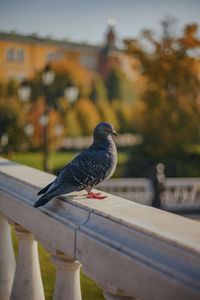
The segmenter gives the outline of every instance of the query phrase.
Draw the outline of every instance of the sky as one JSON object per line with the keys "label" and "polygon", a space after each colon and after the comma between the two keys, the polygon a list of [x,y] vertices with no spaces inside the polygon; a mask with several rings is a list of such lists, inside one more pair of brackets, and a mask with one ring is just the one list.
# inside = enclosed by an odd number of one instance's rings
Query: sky
{"label": "sky", "polygon": [[192,22],[200,23],[200,0],[169,0],[165,1],[159,0],[31,0],[0,0],[0,31],[9,31],[14,30],[20,33],[27,34],[36,33],[42,36],[51,36],[58,39],[67,39],[78,42],[87,42],[93,44],[100,44],[103,40],[107,25],[107,20],[111,18],[117,22],[115,26],[119,39],[123,39],[127,37],[137,37],[143,28],[150,28],[156,31],[159,30],[159,23],[168,15],[178,19],[178,27],[181,28],[184,24]]}

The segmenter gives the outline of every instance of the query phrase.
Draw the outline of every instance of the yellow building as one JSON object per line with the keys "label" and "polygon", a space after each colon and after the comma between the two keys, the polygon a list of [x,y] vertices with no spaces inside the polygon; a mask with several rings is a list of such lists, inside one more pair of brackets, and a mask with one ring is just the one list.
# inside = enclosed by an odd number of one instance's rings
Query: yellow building
{"label": "yellow building", "polygon": [[68,41],[54,40],[50,38],[42,38],[36,35],[27,36],[14,33],[6,33],[0,32],[0,81],[6,81],[12,78],[18,80],[31,78],[37,71],[41,71],[47,63],[64,60],[69,60],[77,63],[89,70],[100,73],[105,78],[114,65],[121,67],[121,68],[130,79],[134,79],[136,72],[132,69],[133,64],[132,59],[116,47],[116,37],[113,26],[109,26],[107,31],[106,40],[103,46],[98,46],[81,43],[73,43]]}
{"label": "yellow building", "polygon": [[48,63],[65,59],[68,60],[73,60],[90,70],[97,70],[99,47],[85,44],[72,43],[65,41],[58,41],[50,39],[37,37],[38,36],[25,36],[13,33],[0,33],[0,81],[5,81],[12,78],[19,80],[26,78],[30,78],[36,72],[44,68],[44,66]]}

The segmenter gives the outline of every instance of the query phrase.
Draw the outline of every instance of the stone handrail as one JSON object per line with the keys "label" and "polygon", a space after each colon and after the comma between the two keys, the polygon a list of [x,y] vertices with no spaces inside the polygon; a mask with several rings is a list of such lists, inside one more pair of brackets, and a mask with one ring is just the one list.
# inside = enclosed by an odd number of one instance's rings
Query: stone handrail
{"label": "stone handrail", "polygon": [[98,188],[101,190],[132,201],[142,204],[151,206],[153,194],[153,191],[152,186],[150,180],[149,180],[145,178],[112,178],[108,180],[99,184]]}
{"label": "stone handrail", "polygon": [[[44,294],[38,257],[37,241],[43,245],[51,254],[52,260],[56,267],[56,276],[53,300],[81,300],[80,277],[79,277],[81,265],[83,266],[83,271],[103,288],[105,300],[132,300],[136,298],[150,300],[158,299],[167,300],[195,300],[200,299],[200,223],[173,214],[136,203],[108,194],[106,199],[100,200],[86,199],[83,192],[78,192],[52,200],[46,206],[36,209],[32,206],[37,198],[36,194],[39,189],[51,181],[54,177],[53,175],[0,158],[0,300],[44,300]],[[11,242],[9,223],[13,224],[19,240],[19,248],[16,266]]]}
{"label": "stone handrail", "polygon": [[[163,191],[161,195],[161,208],[167,210],[176,212],[187,211],[200,211],[200,178],[167,178],[164,183],[163,187]],[[153,194],[153,187],[149,179],[141,178],[140,179],[136,178],[119,178],[115,179],[111,179],[106,182],[104,182],[99,185],[99,189],[116,195],[127,199],[133,201],[143,204],[151,206],[152,202]]]}

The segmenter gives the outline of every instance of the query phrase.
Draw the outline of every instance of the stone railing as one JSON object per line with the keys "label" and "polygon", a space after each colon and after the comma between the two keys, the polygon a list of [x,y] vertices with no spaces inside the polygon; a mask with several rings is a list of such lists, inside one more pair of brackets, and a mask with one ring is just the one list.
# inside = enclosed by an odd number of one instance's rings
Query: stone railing
{"label": "stone railing", "polygon": [[161,196],[161,201],[164,209],[166,209],[172,211],[196,211],[200,212],[200,178],[170,178],[166,180],[164,187],[164,191],[162,195]]}
{"label": "stone railing", "polygon": [[[167,178],[164,183],[163,190],[161,194],[161,208],[167,210],[176,212],[187,211],[196,211],[200,212],[200,178]],[[99,189],[104,191],[127,199],[133,201],[143,204],[151,206],[152,202],[153,194],[153,188],[150,180],[143,178],[139,179],[135,178],[122,178],[118,179],[111,179],[99,185]]]}
{"label": "stone railing", "polygon": [[152,186],[150,180],[143,178],[113,178],[101,183],[98,187],[101,190],[129,200],[132,201],[142,204],[148,205],[150,206],[152,202],[153,192]]}
{"label": "stone railing", "polygon": [[[0,159],[0,296],[0,300],[44,300],[44,294],[38,257],[37,242],[41,243],[51,254],[52,261],[56,267],[56,276],[53,300],[81,300],[80,277],[80,270],[82,265],[84,272],[101,286],[106,300],[126,300],[130,299],[163,300],[195,300],[200,299],[200,223],[167,212],[142,205],[108,194],[104,200],[85,199],[84,192],[69,195],[51,200],[46,206],[36,209],[32,206],[37,198],[36,194],[39,189],[52,180],[54,176],[26,166],[16,164],[4,159]],[[15,265],[15,261],[10,233],[10,223],[14,226],[19,242],[18,256]]]}

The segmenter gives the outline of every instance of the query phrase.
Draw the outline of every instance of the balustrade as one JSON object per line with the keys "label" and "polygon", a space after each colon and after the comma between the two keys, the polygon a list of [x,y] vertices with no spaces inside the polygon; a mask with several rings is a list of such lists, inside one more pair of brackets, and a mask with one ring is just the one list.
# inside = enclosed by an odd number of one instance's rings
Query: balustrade
{"label": "balustrade", "polygon": [[13,281],[15,269],[15,260],[12,242],[10,226],[7,219],[2,215],[0,213],[0,276],[1,274],[0,281],[0,299],[3,300],[9,300],[10,298],[10,293]]}
{"label": "balustrade", "polygon": [[[51,259],[56,268],[56,276],[53,300],[81,300],[80,275],[81,266],[83,266],[83,272],[97,282],[102,288],[106,300],[131,300],[135,299],[148,300],[196,300],[200,299],[200,223],[163,211],[129,201],[109,194],[107,198],[100,200],[87,199],[82,192],[73,193],[69,195],[52,200],[46,205],[36,210],[33,206],[38,190],[54,178],[54,176],[25,166],[16,164],[7,160],[0,159],[0,300],[44,300],[44,294],[39,263],[37,242],[41,243],[51,255]],[[14,226],[19,245],[15,268],[15,262],[8,219]]]}
{"label": "balustrade", "polygon": [[[165,181],[162,194],[161,195],[161,208],[166,210],[171,211],[179,212],[188,210],[189,211],[193,211],[200,210],[200,178],[167,178]],[[139,179],[135,178],[122,178],[118,179],[110,179],[109,181],[101,183],[99,187],[102,190],[138,203],[147,205],[151,207],[153,196],[153,191],[151,181],[147,179],[143,178]]]}
{"label": "balustrade", "polygon": [[70,258],[66,255],[60,254],[56,254],[58,255],[52,255],[52,262],[55,264],[56,268],[56,277],[54,293],[53,299],[56,300],[65,300],[66,298],[69,300],[80,300],[82,299],[81,294],[80,279],[80,275],[81,263],[77,260]]}
{"label": "balustrade", "polygon": [[40,269],[38,253],[38,247],[37,243],[34,239],[33,234],[24,229],[20,225],[16,224],[15,227],[15,231],[17,235],[19,243],[17,263],[15,273],[10,300],[15,300],[45,300],[44,293]]}

